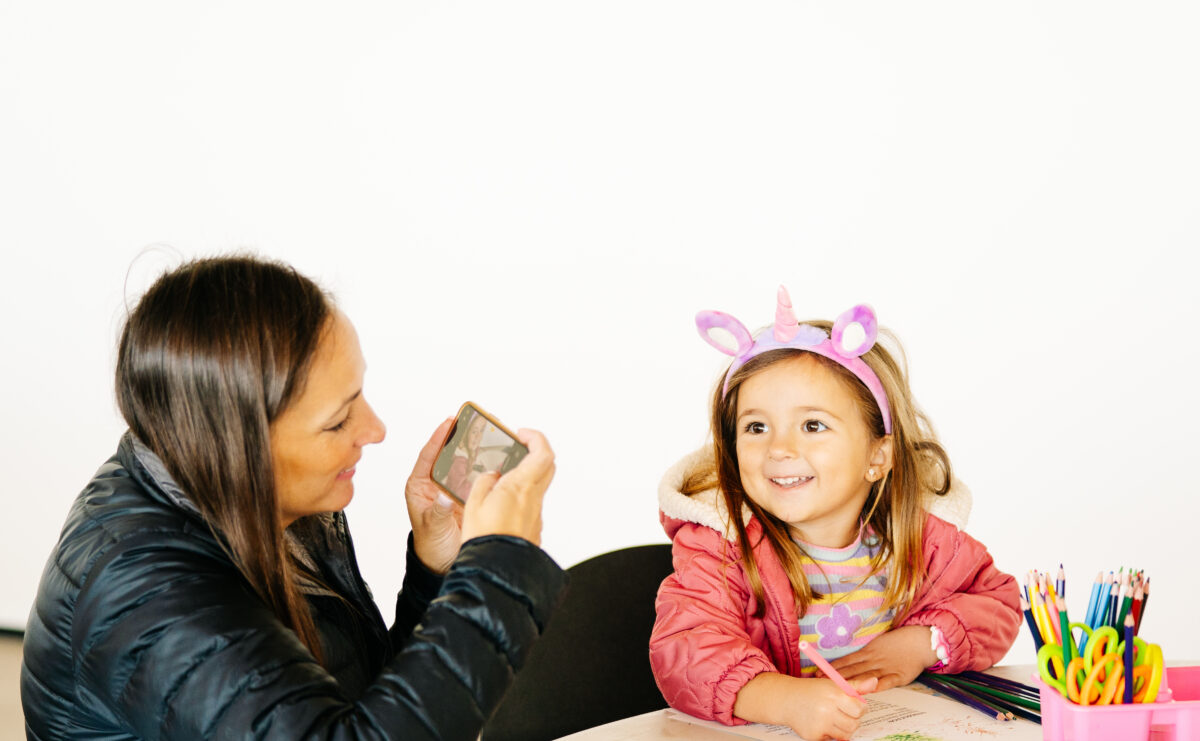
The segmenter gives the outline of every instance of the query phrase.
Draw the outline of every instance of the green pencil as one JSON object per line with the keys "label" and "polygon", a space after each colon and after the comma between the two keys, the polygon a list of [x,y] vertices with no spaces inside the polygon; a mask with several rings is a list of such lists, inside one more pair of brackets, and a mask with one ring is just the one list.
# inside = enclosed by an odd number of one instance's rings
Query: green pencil
{"label": "green pencil", "polygon": [[1060,595],[1056,599],[1056,608],[1058,612],[1061,627],[1062,645],[1062,657],[1064,669],[1069,665],[1071,661],[1077,654],[1073,637],[1069,627],[1069,618],[1065,601]]}

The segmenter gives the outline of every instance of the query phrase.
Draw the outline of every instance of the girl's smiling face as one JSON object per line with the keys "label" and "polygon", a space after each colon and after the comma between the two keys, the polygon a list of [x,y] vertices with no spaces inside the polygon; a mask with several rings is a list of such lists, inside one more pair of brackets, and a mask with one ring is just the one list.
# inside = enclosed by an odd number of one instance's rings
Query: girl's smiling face
{"label": "girl's smiling face", "polygon": [[851,544],[858,534],[859,518],[873,482],[881,478],[891,462],[891,437],[873,438],[856,397],[845,381],[809,352],[771,364],[743,382],[739,388],[736,413],[736,451],[742,486],[753,502],[791,526],[792,536],[816,545],[839,548]]}

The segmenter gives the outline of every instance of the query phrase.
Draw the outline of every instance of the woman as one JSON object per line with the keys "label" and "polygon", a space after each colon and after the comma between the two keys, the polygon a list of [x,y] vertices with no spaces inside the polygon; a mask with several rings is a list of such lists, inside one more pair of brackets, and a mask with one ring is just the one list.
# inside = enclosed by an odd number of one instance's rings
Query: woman
{"label": "woman", "polygon": [[286,738],[475,739],[537,637],[562,591],[564,574],[539,547],[542,499],[554,472],[553,453],[539,432],[519,432],[531,454],[506,476],[480,475],[465,508],[458,509],[432,485],[428,471],[452,420],[443,422],[424,446],[404,490],[412,527],[395,622],[389,632],[359,572],[342,510],[353,496],[353,477],[364,446],[382,441],[386,430],[363,396],[364,362],[352,324],[314,283],[284,265],[236,256],[196,261],[161,276],[130,314],[121,336],[116,375],[117,400],[130,429],[114,454],[77,498],[43,576],[25,636],[22,696],[29,738]]}

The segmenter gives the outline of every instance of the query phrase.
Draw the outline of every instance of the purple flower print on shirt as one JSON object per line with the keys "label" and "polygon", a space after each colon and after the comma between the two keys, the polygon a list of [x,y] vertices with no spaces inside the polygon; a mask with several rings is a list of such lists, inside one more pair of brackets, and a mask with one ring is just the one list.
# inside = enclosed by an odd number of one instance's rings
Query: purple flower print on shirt
{"label": "purple flower print on shirt", "polygon": [[862,618],[852,613],[847,605],[839,604],[834,606],[829,615],[817,621],[817,631],[820,636],[818,648],[829,649],[847,646],[851,641],[862,623]]}

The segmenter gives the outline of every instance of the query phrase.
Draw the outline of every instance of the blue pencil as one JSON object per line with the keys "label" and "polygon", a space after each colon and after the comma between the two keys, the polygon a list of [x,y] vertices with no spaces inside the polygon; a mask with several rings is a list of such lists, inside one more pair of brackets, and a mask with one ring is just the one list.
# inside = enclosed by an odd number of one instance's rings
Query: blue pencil
{"label": "blue pencil", "polygon": [[1091,589],[1085,615],[1085,622],[1090,626],[1092,625],[1098,603],[1099,592],[1102,585],[1103,572],[1098,572]]}
{"label": "blue pencil", "polygon": [[1021,596],[1020,601],[1021,608],[1035,644],[1035,653],[1039,651],[1044,644],[1029,604],[1025,597]]}
{"label": "blue pencil", "polygon": [[1108,624],[1111,617],[1111,607],[1115,597],[1110,595],[1110,591],[1113,595],[1120,584],[1115,576],[1110,585],[1106,583],[1105,593],[1101,597],[1101,606],[1095,627],[1099,627]]}
{"label": "blue pencil", "polygon": [[1134,678],[1133,674],[1134,662],[1134,643],[1133,639],[1134,629],[1134,620],[1132,616],[1127,614],[1124,619],[1123,623],[1125,648],[1123,657],[1125,681],[1124,686],[1123,700],[1125,704],[1131,704],[1133,700]]}
{"label": "blue pencil", "polygon": [[[1100,598],[1103,588],[1103,573],[1101,570],[1097,575],[1093,583],[1089,599],[1084,621],[1088,626],[1093,628],[1096,624],[1097,614],[1100,604]],[[1079,652],[1082,654],[1087,644],[1088,636],[1086,632],[1081,631],[1082,634],[1079,640]]]}

